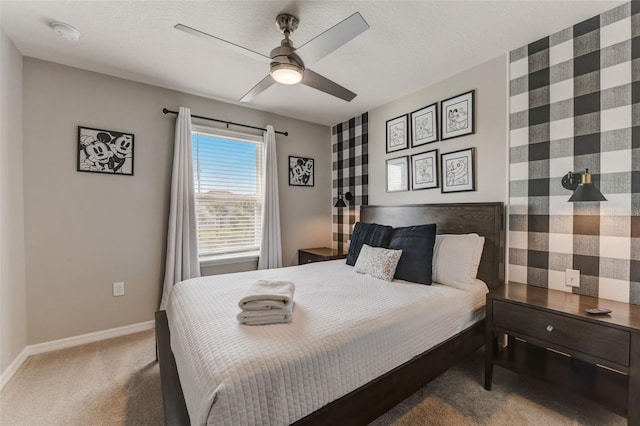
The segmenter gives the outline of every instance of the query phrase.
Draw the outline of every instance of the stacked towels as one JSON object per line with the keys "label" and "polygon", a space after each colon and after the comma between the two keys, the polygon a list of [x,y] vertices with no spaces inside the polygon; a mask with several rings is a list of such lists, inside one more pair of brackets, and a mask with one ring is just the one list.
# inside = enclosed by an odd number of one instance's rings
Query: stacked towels
{"label": "stacked towels", "polygon": [[295,290],[295,286],[292,282],[284,281],[273,281],[259,280],[252,285],[249,290],[247,295],[241,299],[238,305],[242,310],[237,316],[238,321],[242,324],[249,325],[262,325],[280,323],[287,323],[291,321],[294,303],[293,298]]}

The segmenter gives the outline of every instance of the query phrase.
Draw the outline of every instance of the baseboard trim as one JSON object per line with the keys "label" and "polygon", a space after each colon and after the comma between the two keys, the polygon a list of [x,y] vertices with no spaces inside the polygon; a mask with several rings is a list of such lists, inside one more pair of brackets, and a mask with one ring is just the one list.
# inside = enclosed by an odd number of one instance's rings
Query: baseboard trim
{"label": "baseboard trim", "polygon": [[70,337],[32,345],[28,346],[29,350],[28,355],[32,355],[75,346],[107,339],[147,330],[154,328],[154,320],[116,328]]}
{"label": "baseboard trim", "polygon": [[155,325],[154,320],[119,327],[80,335],[26,346],[14,360],[0,376],[0,390],[6,385],[24,362],[29,356],[52,351],[108,339],[153,329]]}
{"label": "baseboard trim", "polygon": [[19,368],[29,356],[28,351],[28,347],[29,346],[25,347],[5,370],[0,376],[0,390],[2,390],[6,384],[10,381]]}

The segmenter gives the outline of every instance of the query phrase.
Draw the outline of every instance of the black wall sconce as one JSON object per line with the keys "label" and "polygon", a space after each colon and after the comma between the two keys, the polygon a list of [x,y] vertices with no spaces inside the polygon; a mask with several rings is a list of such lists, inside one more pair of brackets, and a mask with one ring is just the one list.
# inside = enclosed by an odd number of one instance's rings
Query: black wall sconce
{"label": "black wall sconce", "polygon": [[573,195],[569,198],[568,202],[597,201],[607,201],[607,200],[592,182],[590,174],[586,168],[585,172],[576,173],[572,172],[568,172],[562,179],[562,186],[566,189],[574,191]]}
{"label": "black wall sconce", "polygon": [[334,207],[339,208],[343,207],[347,207],[347,206],[344,201],[343,198],[349,201],[352,199],[352,195],[350,192],[346,192],[343,197],[342,192],[338,192],[338,198],[336,203]]}

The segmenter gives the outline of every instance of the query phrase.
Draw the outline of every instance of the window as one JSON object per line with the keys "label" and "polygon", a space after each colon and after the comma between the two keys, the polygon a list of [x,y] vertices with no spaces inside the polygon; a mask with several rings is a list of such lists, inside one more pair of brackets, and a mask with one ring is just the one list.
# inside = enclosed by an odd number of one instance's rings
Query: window
{"label": "window", "polygon": [[198,244],[200,260],[258,255],[261,238],[261,221],[263,190],[263,142],[261,137],[197,126],[193,126],[192,137],[196,217],[198,225]]}

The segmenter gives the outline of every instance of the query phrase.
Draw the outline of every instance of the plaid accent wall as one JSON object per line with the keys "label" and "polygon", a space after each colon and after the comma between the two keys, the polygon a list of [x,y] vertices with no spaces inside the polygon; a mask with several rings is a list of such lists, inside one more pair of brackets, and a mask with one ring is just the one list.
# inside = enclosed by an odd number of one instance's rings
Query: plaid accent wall
{"label": "plaid accent wall", "polygon": [[[640,302],[640,3],[631,2],[510,52],[510,203],[509,226],[509,279],[513,281],[636,304]],[[561,187],[561,177],[570,171],[579,172],[587,168],[592,173],[593,181],[609,201],[603,202],[568,203],[571,192]],[[565,269],[579,269],[581,274],[579,288],[565,287]]]}
{"label": "plaid accent wall", "polygon": [[333,247],[345,251],[352,231],[353,224],[359,220],[359,206],[368,204],[368,112],[347,121],[332,127],[332,206],[337,202],[338,192],[350,192],[354,196],[350,201],[344,200],[348,207],[338,208],[333,207],[332,218]]}

